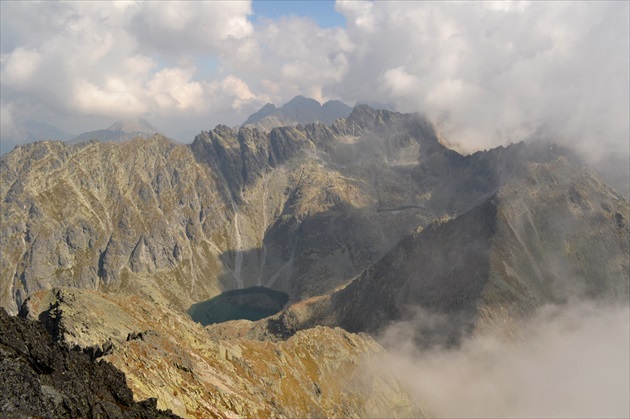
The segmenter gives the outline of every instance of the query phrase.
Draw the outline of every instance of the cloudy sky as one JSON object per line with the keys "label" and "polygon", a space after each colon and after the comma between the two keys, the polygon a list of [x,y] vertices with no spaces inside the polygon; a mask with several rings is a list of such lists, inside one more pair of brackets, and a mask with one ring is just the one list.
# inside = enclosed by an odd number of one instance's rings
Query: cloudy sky
{"label": "cloudy sky", "polygon": [[339,99],[353,106],[357,101],[391,102],[401,111],[426,113],[440,128],[449,141],[469,150],[486,148],[533,136],[552,135],[580,144],[596,144],[603,149],[628,151],[629,132],[629,2],[608,2],[362,2],[356,1],[278,2],[218,1],[208,2],[1,2],[1,134],[7,139],[23,119],[41,120],[73,134],[105,127],[118,119],[144,117],[170,136],[189,142],[196,131],[212,129],[218,123],[236,125],[267,102],[282,104],[299,94],[320,100]]}

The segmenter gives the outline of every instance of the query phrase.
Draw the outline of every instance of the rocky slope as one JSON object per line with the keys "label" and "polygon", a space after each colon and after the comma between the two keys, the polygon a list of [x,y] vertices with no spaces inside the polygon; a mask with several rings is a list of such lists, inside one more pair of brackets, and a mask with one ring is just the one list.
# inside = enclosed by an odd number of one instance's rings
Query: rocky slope
{"label": "rocky slope", "polygon": [[261,130],[268,131],[275,127],[292,126],[300,124],[304,125],[312,123],[322,123],[330,126],[336,119],[348,117],[351,112],[352,108],[342,102],[336,100],[332,100],[322,104],[313,99],[306,98],[302,96],[298,96],[279,108],[272,104],[267,104],[254,114],[250,115],[242,125],[253,128],[257,128]]}
{"label": "rocky slope", "polygon": [[0,309],[0,409],[3,417],[96,417],[119,418],[177,418],[172,413],[156,410],[154,398],[139,403],[134,402],[132,393],[125,381],[125,376],[108,362],[96,361],[87,354],[77,350],[70,350],[60,343],[53,341],[51,336],[39,322],[8,316],[5,310]]}
{"label": "rocky slope", "polygon": [[286,292],[292,301],[332,292],[378,260],[401,238],[436,219],[455,216],[486,200],[511,173],[525,150],[521,144],[464,157],[442,146],[429,123],[421,117],[358,106],[348,118],[336,121],[333,125],[313,124],[302,127],[275,128],[269,133],[243,127],[237,132],[222,125],[199,135],[191,145],[176,144],[159,135],[121,143],[89,142],[72,146],[59,142],[42,142],[23,146],[0,158],[0,305],[15,313],[28,294],[55,286],[69,286],[113,292],[138,292],[175,305],[182,311],[225,290],[260,285]]}
{"label": "rocky slope", "polygon": [[434,338],[455,342],[463,335],[486,329],[494,329],[527,316],[543,304],[562,303],[577,299],[603,299],[607,301],[626,302],[630,294],[629,203],[596,178],[590,171],[573,163],[550,149],[550,156],[537,163],[534,157],[541,157],[540,149],[530,155],[530,161],[520,164],[515,174],[487,201],[462,215],[446,222],[436,222],[407,236],[382,258],[346,287],[332,295],[307,300],[264,322],[263,328],[285,338],[297,330],[319,324],[336,324],[348,330],[376,333],[395,320],[410,319],[419,313],[447,314],[448,324],[440,323],[420,333],[428,344]]}
{"label": "rocky slope", "polygon": [[388,373],[373,364],[383,356],[383,350],[370,336],[351,334],[340,329],[320,327],[301,332],[286,341],[276,342],[235,337],[219,340],[196,323],[166,307],[138,296],[116,296],[78,289],[56,289],[35,294],[25,303],[21,316],[40,319],[57,338],[70,346],[77,346],[110,362],[126,374],[127,381],[136,399],[156,397],[158,407],[171,409],[174,413],[186,417],[421,417],[423,412],[413,405],[403,387]]}

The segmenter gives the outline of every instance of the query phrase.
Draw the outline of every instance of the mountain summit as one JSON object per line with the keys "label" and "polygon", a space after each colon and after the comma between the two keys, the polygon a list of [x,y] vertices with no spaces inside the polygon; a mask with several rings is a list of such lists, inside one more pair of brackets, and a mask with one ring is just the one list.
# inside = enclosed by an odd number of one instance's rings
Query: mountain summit
{"label": "mountain summit", "polygon": [[313,99],[301,96],[297,96],[278,109],[274,104],[267,104],[258,111],[248,117],[242,126],[249,126],[265,130],[269,130],[274,127],[287,126],[320,122],[329,125],[339,118],[344,118],[348,116],[352,110],[349,106],[338,100],[332,100],[327,102],[322,105],[317,101]]}
{"label": "mountain summit", "polygon": [[139,132],[148,134],[152,135],[160,131],[144,119],[140,118],[136,120],[121,120],[116,122],[109,127],[108,126],[108,130],[115,131],[119,131],[127,133],[135,133]]}
{"label": "mountain summit", "polygon": [[103,141],[111,141],[122,142],[137,137],[148,137],[161,132],[147,121],[141,118],[134,120],[121,120],[114,123],[106,129],[87,132],[79,135],[71,140],[72,143],[76,143],[95,139]]}

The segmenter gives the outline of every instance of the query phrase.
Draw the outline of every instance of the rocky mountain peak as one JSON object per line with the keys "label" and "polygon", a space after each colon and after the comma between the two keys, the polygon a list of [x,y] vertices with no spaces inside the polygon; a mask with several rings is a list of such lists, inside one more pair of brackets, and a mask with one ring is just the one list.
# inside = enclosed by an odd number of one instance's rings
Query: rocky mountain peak
{"label": "rocky mountain peak", "polygon": [[281,107],[281,109],[289,110],[294,109],[318,109],[322,106],[317,100],[298,95]]}
{"label": "rocky mountain peak", "polygon": [[139,119],[121,120],[114,123],[106,129],[108,130],[115,131],[120,131],[126,133],[142,133],[151,135],[155,133],[159,133],[160,131],[144,119],[140,118]]}
{"label": "rocky mountain peak", "polygon": [[352,123],[368,129],[373,129],[379,122],[383,120],[382,115],[389,115],[389,111],[376,110],[367,105],[362,104],[354,107],[351,112],[347,119],[349,123]]}
{"label": "rocky mountain peak", "polygon": [[260,110],[249,116],[243,125],[248,125],[253,124],[258,121],[274,113],[277,109],[276,105],[269,103],[265,104]]}
{"label": "rocky mountain peak", "polygon": [[70,141],[73,144],[85,141],[93,140],[122,142],[137,137],[148,137],[161,132],[147,121],[141,118],[137,119],[121,120],[114,123],[105,129],[87,132],[81,134]]}
{"label": "rocky mountain peak", "polygon": [[267,130],[276,127],[302,124],[303,125],[311,123],[319,122],[330,125],[337,119],[345,117],[350,113],[351,108],[340,101],[330,101],[322,105],[316,100],[298,95],[282,106],[278,108],[271,104],[266,105],[258,111],[250,116],[243,124],[245,126],[253,126]]}
{"label": "rocky mountain peak", "polygon": [[332,112],[347,113],[347,112],[350,108],[348,105],[338,100],[330,100],[326,102],[322,105],[322,109]]}

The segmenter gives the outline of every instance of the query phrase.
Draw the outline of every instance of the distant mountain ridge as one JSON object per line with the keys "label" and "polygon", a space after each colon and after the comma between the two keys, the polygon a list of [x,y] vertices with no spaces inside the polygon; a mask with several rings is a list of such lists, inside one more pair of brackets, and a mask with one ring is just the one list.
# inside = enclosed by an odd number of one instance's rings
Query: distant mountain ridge
{"label": "distant mountain ridge", "polygon": [[65,141],[71,139],[74,135],[63,131],[56,127],[45,122],[31,120],[27,120],[17,125],[16,131],[12,137],[3,137],[0,141],[0,155],[4,154],[12,150],[15,146],[31,142],[46,140],[61,140]]}
{"label": "distant mountain ridge", "polygon": [[114,141],[118,142],[125,141],[138,137],[149,137],[155,134],[160,134],[159,130],[144,119],[140,118],[136,120],[121,120],[114,123],[106,129],[97,130],[83,133],[73,138],[70,142],[74,144],[80,142],[92,140],[109,141]]}
{"label": "distant mountain ridge", "polygon": [[313,99],[301,96],[297,96],[279,108],[269,102],[258,111],[248,117],[242,126],[249,126],[261,129],[268,130],[275,127],[314,123],[319,122],[329,125],[339,118],[344,118],[350,115],[352,108],[341,101],[335,100],[328,101],[322,105],[317,101]]}

